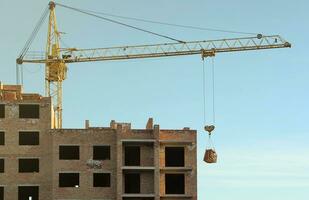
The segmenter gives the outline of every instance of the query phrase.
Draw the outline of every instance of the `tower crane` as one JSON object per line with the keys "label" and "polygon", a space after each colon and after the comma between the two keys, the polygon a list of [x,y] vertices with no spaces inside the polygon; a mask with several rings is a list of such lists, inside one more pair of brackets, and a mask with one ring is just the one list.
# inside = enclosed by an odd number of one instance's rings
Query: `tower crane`
{"label": "tower crane", "polygon": [[[72,8],[67,6],[51,1],[43,14],[21,53],[16,60],[17,66],[17,79],[19,79],[19,66],[23,63],[38,63],[45,64],[45,89],[46,95],[52,98],[55,114],[55,124],[53,128],[62,128],[62,83],[67,77],[67,64],[71,63],[116,60],[122,60],[144,58],[149,58],[173,56],[179,56],[200,54],[202,58],[215,56],[218,53],[243,51],[282,48],[286,48],[291,47],[291,44],[278,35],[265,36],[260,34],[254,37],[244,37],[214,40],[192,41],[186,42],[180,41],[169,43],[146,45],[124,46],[105,48],[82,49],[74,48],[60,48],[60,33],[57,26],[55,10],[56,4],[63,7]],[[28,53],[29,48],[33,40],[44,20],[49,13],[47,41],[45,54],[41,55],[32,54]]]}

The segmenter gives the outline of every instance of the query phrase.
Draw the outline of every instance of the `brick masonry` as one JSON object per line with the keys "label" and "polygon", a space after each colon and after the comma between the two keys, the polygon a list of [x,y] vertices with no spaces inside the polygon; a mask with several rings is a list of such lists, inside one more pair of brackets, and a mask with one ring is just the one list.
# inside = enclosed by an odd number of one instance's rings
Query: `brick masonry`
{"label": "brick masonry", "polygon": [[[23,94],[21,86],[7,85],[0,85],[0,104],[5,104],[5,118],[0,118],[0,131],[5,132],[5,145],[0,145],[0,158],[5,158],[5,172],[0,174],[0,186],[4,187],[5,200],[16,200],[18,196],[18,186],[27,185],[39,186],[39,198],[45,200],[84,199],[115,199],[119,200],[129,197],[136,199],[148,198],[157,200],[162,199],[197,199],[196,139],[196,131],[185,128],[181,130],[163,130],[157,125],[153,125],[153,120],[149,119],[145,129],[132,129],[130,123],[118,123],[112,120],[109,127],[91,127],[87,121],[85,129],[53,129],[53,112],[51,99],[37,94]],[[185,175],[185,194],[173,195],[165,194],[165,173],[180,173]],[[165,150],[167,146],[185,147],[185,167],[165,167]],[[93,159],[93,147],[97,145],[105,145],[110,146],[110,160],[100,161],[101,167],[92,169],[86,162]],[[140,173],[140,187],[140,194],[124,194],[124,173]],[[141,161],[140,166],[124,166],[124,149],[126,145],[140,146],[140,155]],[[18,173],[18,158],[40,158],[40,173]],[[19,119],[19,104],[35,104],[40,106],[40,119]],[[40,131],[40,144],[35,146],[19,146],[19,131]],[[80,150],[80,160],[59,160],[59,145],[78,145]],[[80,174],[79,187],[63,188],[59,187],[59,173],[75,172]],[[93,173],[111,173],[111,187],[93,187]]]}

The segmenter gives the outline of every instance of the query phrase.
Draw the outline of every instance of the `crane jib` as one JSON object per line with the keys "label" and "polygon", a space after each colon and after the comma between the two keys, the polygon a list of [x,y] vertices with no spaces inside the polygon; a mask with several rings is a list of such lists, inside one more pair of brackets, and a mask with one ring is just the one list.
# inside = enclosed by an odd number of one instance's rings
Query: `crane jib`
{"label": "crane jib", "polygon": [[117,60],[160,57],[173,56],[178,56],[200,54],[204,57],[210,56],[214,56],[214,54],[219,53],[241,51],[258,50],[280,48],[286,48],[291,47],[291,44],[282,39],[280,36],[264,36],[260,39],[255,37],[228,39],[216,40],[179,43],[170,43],[150,45],[127,46],[106,48],[84,49],[61,49],[62,55],[60,58],[54,58],[48,59],[28,56],[25,56],[24,63],[34,63],[61,62],[67,63],[100,61]]}

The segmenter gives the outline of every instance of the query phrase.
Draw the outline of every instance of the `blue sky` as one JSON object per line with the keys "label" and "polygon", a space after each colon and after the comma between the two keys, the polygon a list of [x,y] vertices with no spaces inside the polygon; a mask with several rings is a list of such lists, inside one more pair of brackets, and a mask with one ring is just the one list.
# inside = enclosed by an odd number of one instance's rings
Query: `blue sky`
{"label": "blue sky", "polygon": [[[68,77],[64,84],[64,127],[82,128],[85,119],[89,119],[92,126],[108,126],[109,120],[131,122],[134,128],[143,128],[149,116],[164,128],[174,128],[190,127],[198,131],[198,187],[199,199],[220,200],[228,199],[247,200],[267,199],[276,200],[307,200],[309,195],[309,149],[308,145],[309,93],[309,65],[308,50],[309,42],[308,13],[309,3],[304,0],[287,1],[273,0],[248,1],[242,0],[222,0],[218,1],[200,0],[163,0],[151,1],[133,0],[129,1],[77,0],[57,1],[75,7],[121,15],[179,24],[267,34],[279,34],[292,43],[293,48],[250,52],[219,54],[215,57],[216,79],[216,129],[213,139],[219,155],[218,163],[214,165],[207,165],[201,161],[206,142],[206,135],[203,130],[202,62],[199,55],[167,58],[74,64],[70,65]],[[143,33],[86,16],[61,8],[57,8],[59,30],[66,33],[63,38],[67,46],[85,48],[169,42],[168,40]],[[0,0],[0,53],[1,57],[0,81],[10,84],[15,84],[15,60],[31,32],[48,1],[38,0],[19,1],[15,0]],[[121,21],[186,41],[238,37],[246,35],[191,30],[126,20]],[[26,92],[35,92],[44,93],[44,66],[36,65],[24,65],[24,88]],[[34,49],[45,49],[46,23],[33,45]],[[206,68],[210,68],[211,60],[205,60]],[[211,106],[207,104],[207,112],[211,112]],[[211,97],[207,93],[207,103]],[[209,113],[206,118],[210,120]]]}

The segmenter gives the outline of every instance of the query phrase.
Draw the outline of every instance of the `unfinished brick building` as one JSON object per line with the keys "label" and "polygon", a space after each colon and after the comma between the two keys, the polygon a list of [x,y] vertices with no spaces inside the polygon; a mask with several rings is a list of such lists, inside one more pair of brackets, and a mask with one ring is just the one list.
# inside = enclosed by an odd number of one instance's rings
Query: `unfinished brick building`
{"label": "unfinished brick building", "polygon": [[118,123],[112,120],[109,127],[90,127],[87,120],[84,129],[53,129],[53,112],[51,98],[41,96],[37,94],[23,94],[21,86],[0,84],[0,199],[11,200],[63,200],[67,199],[94,200],[155,200],[164,199],[168,200],[197,199],[196,138],[196,131],[185,128],[181,130],[163,130],[157,125],[153,125],[152,119],[149,119],[145,129],[132,129],[130,123]]}

